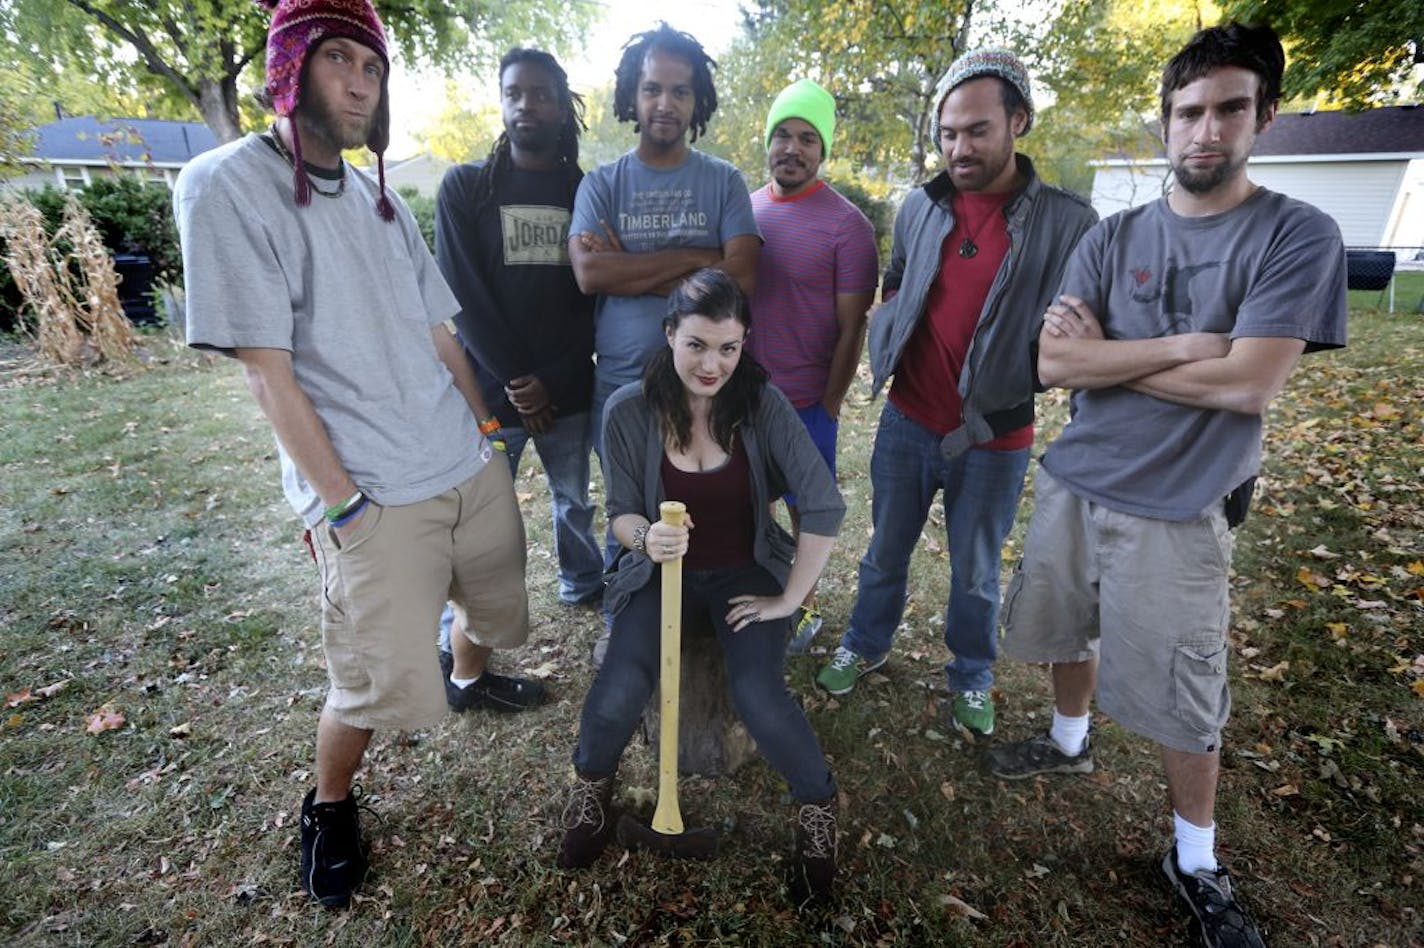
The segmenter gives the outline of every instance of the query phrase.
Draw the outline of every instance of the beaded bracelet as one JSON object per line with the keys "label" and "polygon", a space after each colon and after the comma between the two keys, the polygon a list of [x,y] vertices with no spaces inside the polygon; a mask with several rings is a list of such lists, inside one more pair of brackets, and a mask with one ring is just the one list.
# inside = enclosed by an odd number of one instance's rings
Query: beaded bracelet
{"label": "beaded bracelet", "polygon": [[478,427],[480,432],[487,436],[499,430],[501,425],[497,417],[491,416],[479,423]]}

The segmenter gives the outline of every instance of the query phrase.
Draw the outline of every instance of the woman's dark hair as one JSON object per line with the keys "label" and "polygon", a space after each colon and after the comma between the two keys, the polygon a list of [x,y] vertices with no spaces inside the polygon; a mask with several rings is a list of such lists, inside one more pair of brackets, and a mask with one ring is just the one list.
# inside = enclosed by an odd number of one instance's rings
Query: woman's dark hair
{"label": "woman's dark hair", "polygon": [[1174,93],[1218,68],[1239,67],[1255,73],[1259,79],[1255,105],[1258,131],[1266,116],[1266,110],[1281,98],[1281,82],[1285,61],[1284,53],[1278,35],[1268,25],[1252,26],[1233,21],[1229,24],[1204,29],[1195,34],[1164,68],[1160,96],[1161,116],[1164,126],[1170,121],[1171,104]]}
{"label": "woman's dark hair", "polygon": [[[551,54],[537,49],[516,47],[509,50],[500,61],[498,74],[501,87],[504,73],[511,66],[521,64],[533,65],[546,71],[554,80],[558,102],[565,115],[558,142],[557,158],[560,169],[564,172],[571,201],[583,176],[578,161],[580,133],[586,129],[584,118],[585,107],[582,97],[570,89],[566,72]],[[511,144],[507,131],[502,131],[493,146],[484,165],[480,168],[475,184],[475,192],[478,197],[492,200],[497,177],[512,166]]]}
{"label": "woman's dark hair", "polygon": [[[721,270],[706,268],[691,274],[669,297],[668,313],[663,322],[664,330],[676,331],[685,316],[697,315],[718,322],[734,319],[748,332],[751,327],[750,311],[746,298],[733,278]],[[649,406],[660,425],[664,437],[680,450],[687,450],[691,440],[691,416],[686,389],[675,368],[672,347],[663,345],[650,359],[643,374],[643,392]],[[735,431],[757,408],[768,377],[765,369],[743,349],[738,365],[721,389],[713,398],[710,421],[711,436],[724,451],[731,453]]]}
{"label": "woman's dark hair", "polygon": [[615,73],[614,111],[618,122],[633,121],[635,131],[640,131],[637,115],[637,94],[645,58],[651,49],[657,48],[687,61],[693,69],[694,108],[690,124],[692,143],[705,133],[707,124],[717,107],[717,98],[711,71],[716,65],[696,39],[689,34],[679,31],[660,21],[657,28],[631,37],[624,47],[621,59]]}

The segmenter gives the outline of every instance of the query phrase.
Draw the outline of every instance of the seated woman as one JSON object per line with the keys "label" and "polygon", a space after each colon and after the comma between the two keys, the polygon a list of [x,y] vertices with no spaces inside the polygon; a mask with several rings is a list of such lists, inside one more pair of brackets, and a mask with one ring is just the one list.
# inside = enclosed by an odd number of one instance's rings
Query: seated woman
{"label": "seated woman", "polygon": [[[787,398],[766,382],[766,373],[742,348],[751,323],[747,303],[734,281],[718,269],[694,272],[671,296],[664,326],[668,344],[650,359],[641,382],[624,386],[607,402],[604,433],[608,519],[623,550],[604,596],[614,623],[607,655],[585,701],[573,760],[577,776],[567,808],[559,865],[582,868],[596,860],[613,829],[609,808],[617,764],[657,683],[659,666],[660,588],[656,566],[682,557],[684,615],[706,614],[723,649],[732,703],[769,764],[783,776],[799,804],[792,892],[798,898],[828,896],[836,867],[836,786],[812,728],[784,683],[783,669],[790,619],[826,565],[845,507],[829,471]],[[771,517],[771,500],[793,490],[800,503],[801,533],[796,544]],[[658,505],[664,499],[682,500],[688,510],[685,525],[674,527],[658,521]]]}

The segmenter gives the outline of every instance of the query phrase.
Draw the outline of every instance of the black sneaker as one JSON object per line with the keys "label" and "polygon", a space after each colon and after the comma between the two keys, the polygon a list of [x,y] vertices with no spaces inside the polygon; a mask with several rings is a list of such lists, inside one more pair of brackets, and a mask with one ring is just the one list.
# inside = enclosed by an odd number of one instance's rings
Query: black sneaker
{"label": "black sneaker", "polygon": [[1003,779],[1022,779],[1041,774],[1090,774],[1094,768],[1089,735],[1078,755],[1069,755],[1062,751],[1048,734],[1044,733],[1024,741],[997,745],[988,750],[986,756],[990,772]]}
{"label": "black sneaker", "polygon": [[541,683],[528,679],[503,676],[486,670],[475,682],[463,687],[456,686],[447,675],[445,679],[447,705],[458,714],[473,709],[487,709],[508,713],[518,712],[538,706],[544,700],[545,688]]}
{"label": "black sneaker", "polygon": [[596,860],[606,846],[614,824],[611,818],[611,803],[614,779],[612,775],[601,778],[591,778],[577,774],[561,819],[565,831],[558,858],[558,866],[567,869],[584,869]]}
{"label": "black sneaker", "polygon": [[799,905],[809,902],[823,904],[830,903],[837,866],[838,830],[835,799],[820,803],[808,803],[800,805],[797,816],[795,856],[792,863],[790,889],[793,901]]}
{"label": "black sneaker", "polygon": [[314,803],[315,789],[308,792],[301,806],[301,854],[300,881],[304,890],[326,907],[341,908],[348,906],[352,894],[364,880],[369,864],[367,850],[361,836],[356,802],[359,788],[353,788],[345,800],[333,803]]}
{"label": "black sneaker", "polygon": [[1201,943],[1208,948],[1265,948],[1265,942],[1254,919],[1236,897],[1229,873],[1221,867],[1214,871],[1202,869],[1190,874],[1184,873],[1177,866],[1176,850],[1174,845],[1163,859],[1162,870],[1182,903],[1190,910],[1201,936]]}
{"label": "black sneaker", "polygon": [[438,649],[439,663],[443,679],[448,683],[450,678],[453,673],[453,666],[454,662],[452,652]]}

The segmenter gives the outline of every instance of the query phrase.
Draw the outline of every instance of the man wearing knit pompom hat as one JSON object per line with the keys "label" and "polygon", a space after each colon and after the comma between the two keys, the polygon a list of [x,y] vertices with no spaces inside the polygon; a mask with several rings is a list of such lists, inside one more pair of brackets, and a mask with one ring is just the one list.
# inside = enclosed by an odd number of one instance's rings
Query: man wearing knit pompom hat
{"label": "man wearing knit pompom hat", "polygon": [[[817,176],[822,163],[829,158],[836,127],[835,100],[829,92],[811,80],[801,79],[781,90],[767,116],[764,138],[771,181],[750,196],[763,242],[751,304],[757,330],[748,337],[748,349],[769,372],[771,381],[789,397],[834,476],[836,469],[837,431],[841,405],[856,373],[863,346],[867,313],[878,282],[878,260],[874,229],[864,213]],[[794,616],[790,652],[803,653],[823,623],[812,594]],[[794,495],[785,496],[794,529],[800,527]]]}
{"label": "man wearing knit pompom hat", "polygon": [[[492,649],[520,646],[528,637],[524,533],[507,463],[492,461],[499,422],[491,420],[460,344],[446,325],[459,310],[405,204],[385,190],[383,155],[389,136],[387,37],[369,0],[283,0],[263,4],[272,8],[264,100],[278,116],[270,128],[199,156],[179,176],[174,196],[187,288],[187,343],[235,357],[277,438],[284,493],[307,527],[304,538],[321,579],[322,639],[330,686],[317,729],[316,784],[301,806],[301,885],[324,906],[345,906],[366,875],[367,861],[352,784],[374,729],[428,728],[446,713],[440,668],[428,642],[447,596],[463,609],[487,706],[512,711],[539,703],[542,686],[484,670]],[[340,152],[364,144],[378,155],[378,181],[348,167]]]}
{"label": "man wearing knit pompom hat", "polygon": [[870,317],[869,342],[875,392],[893,375],[871,457],[873,536],[859,569],[857,599],[844,637],[816,682],[830,694],[848,694],[861,676],[885,664],[904,613],[909,563],[936,494],[942,492],[950,577],[942,634],[952,658],[945,666],[952,724],[984,737],[994,731],[993,667],[996,656],[1001,547],[1013,523],[1033,438],[1034,379],[1032,349],[1043,311],[1079,238],[1097,219],[1083,199],[1042,183],[1028,157],[1015,153],[1015,140],[1029,131],[1035,118],[1029,78],[1021,62],[1007,50],[986,47],[956,59],[937,85],[932,117],[945,170],[906,197],[895,224],[891,259],[883,277],[884,304]]}

